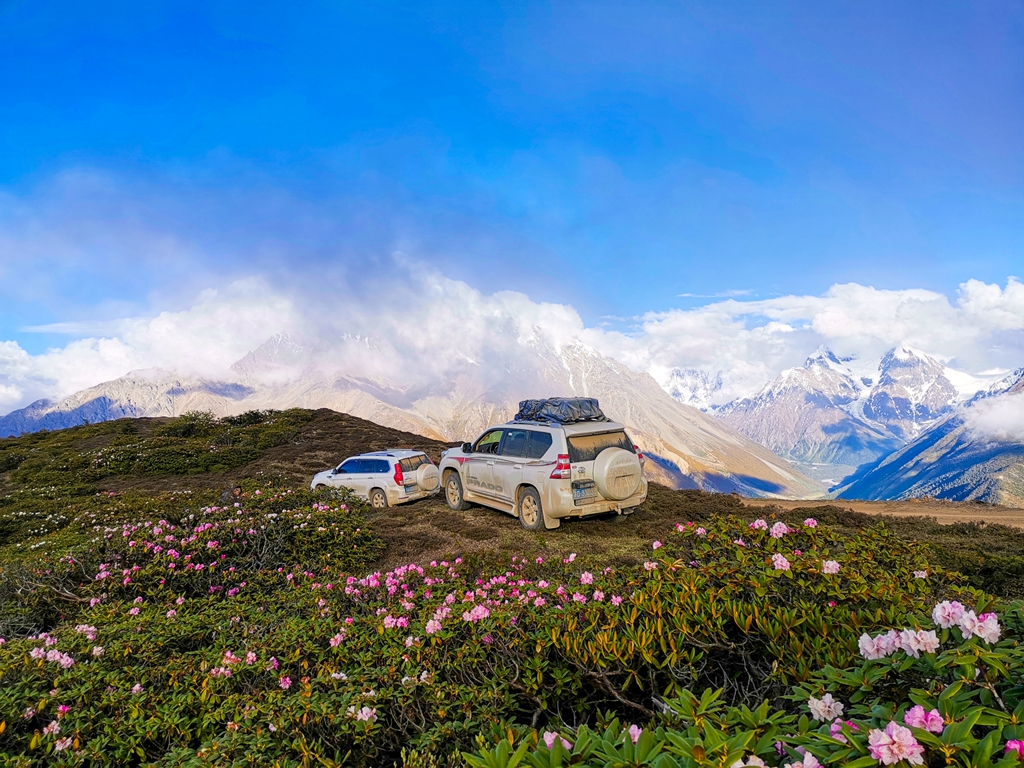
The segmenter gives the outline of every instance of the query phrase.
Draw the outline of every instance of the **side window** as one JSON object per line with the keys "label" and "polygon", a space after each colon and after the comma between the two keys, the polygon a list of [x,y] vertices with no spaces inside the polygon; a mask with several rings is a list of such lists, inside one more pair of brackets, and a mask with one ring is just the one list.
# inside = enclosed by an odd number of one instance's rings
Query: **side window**
{"label": "side window", "polygon": [[530,438],[526,456],[531,459],[541,459],[551,446],[553,441],[551,433],[541,432],[529,432]]}
{"label": "side window", "polygon": [[503,432],[500,428],[486,433],[477,441],[473,448],[473,453],[493,454],[497,454]]}
{"label": "side window", "polygon": [[355,459],[351,459],[342,463],[338,469],[338,473],[345,474],[357,474],[362,472],[361,465],[361,460]]}
{"label": "side window", "polygon": [[378,474],[387,474],[390,469],[390,463],[385,459],[379,459],[375,460],[370,460],[365,463],[371,465],[364,471]]}
{"label": "side window", "polygon": [[501,448],[501,455],[513,457],[525,457],[529,438],[531,433],[529,431],[517,429],[505,430],[505,438]]}

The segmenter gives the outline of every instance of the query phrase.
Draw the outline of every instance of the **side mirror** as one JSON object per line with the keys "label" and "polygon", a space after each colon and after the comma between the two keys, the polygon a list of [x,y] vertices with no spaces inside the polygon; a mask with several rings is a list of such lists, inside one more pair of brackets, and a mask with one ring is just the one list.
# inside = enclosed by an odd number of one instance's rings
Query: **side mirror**
{"label": "side mirror", "polygon": [[332,476],[338,474],[338,469],[336,468],[332,468],[330,472],[330,473]]}
{"label": "side mirror", "polygon": [[472,453],[473,451],[472,444],[468,442],[462,443],[461,449],[463,453]]}

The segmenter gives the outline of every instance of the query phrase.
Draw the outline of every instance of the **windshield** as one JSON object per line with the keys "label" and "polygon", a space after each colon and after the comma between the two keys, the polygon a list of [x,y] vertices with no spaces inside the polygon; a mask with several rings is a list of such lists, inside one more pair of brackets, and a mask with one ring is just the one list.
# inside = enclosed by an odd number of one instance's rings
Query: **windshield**
{"label": "windshield", "polygon": [[619,448],[634,453],[633,444],[623,430],[611,432],[573,436],[568,437],[569,458],[571,462],[585,462],[595,460],[600,453],[609,448]]}

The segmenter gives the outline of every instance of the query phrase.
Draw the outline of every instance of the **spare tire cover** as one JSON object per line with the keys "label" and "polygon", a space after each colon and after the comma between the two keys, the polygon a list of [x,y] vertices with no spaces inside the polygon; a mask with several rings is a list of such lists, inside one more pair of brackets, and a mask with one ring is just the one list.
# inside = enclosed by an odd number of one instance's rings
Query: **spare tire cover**
{"label": "spare tire cover", "polygon": [[439,488],[440,484],[440,476],[437,467],[431,464],[423,464],[415,471],[415,482],[418,487],[425,491],[433,491]]}
{"label": "spare tire cover", "polygon": [[594,481],[601,495],[607,499],[620,501],[628,498],[637,492],[641,482],[642,472],[639,460],[635,454],[620,448],[607,448],[598,455],[594,468]]}

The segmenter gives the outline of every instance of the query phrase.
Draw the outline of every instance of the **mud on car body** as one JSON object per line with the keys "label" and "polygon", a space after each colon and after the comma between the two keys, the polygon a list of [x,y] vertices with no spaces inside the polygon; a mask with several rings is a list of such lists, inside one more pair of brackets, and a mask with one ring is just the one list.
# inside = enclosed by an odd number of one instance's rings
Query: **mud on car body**
{"label": "mud on car body", "polygon": [[[648,487],[642,468],[643,457],[621,424],[606,420],[593,400],[591,409],[550,409],[524,408],[524,403],[575,403],[584,401],[558,399],[547,401],[523,401],[517,420],[489,428],[473,442],[443,452],[439,469],[446,500],[451,509],[466,509],[471,502],[513,514],[527,529],[558,528],[562,519],[610,513],[628,514],[646,499]],[[586,420],[574,420],[580,412]]]}

